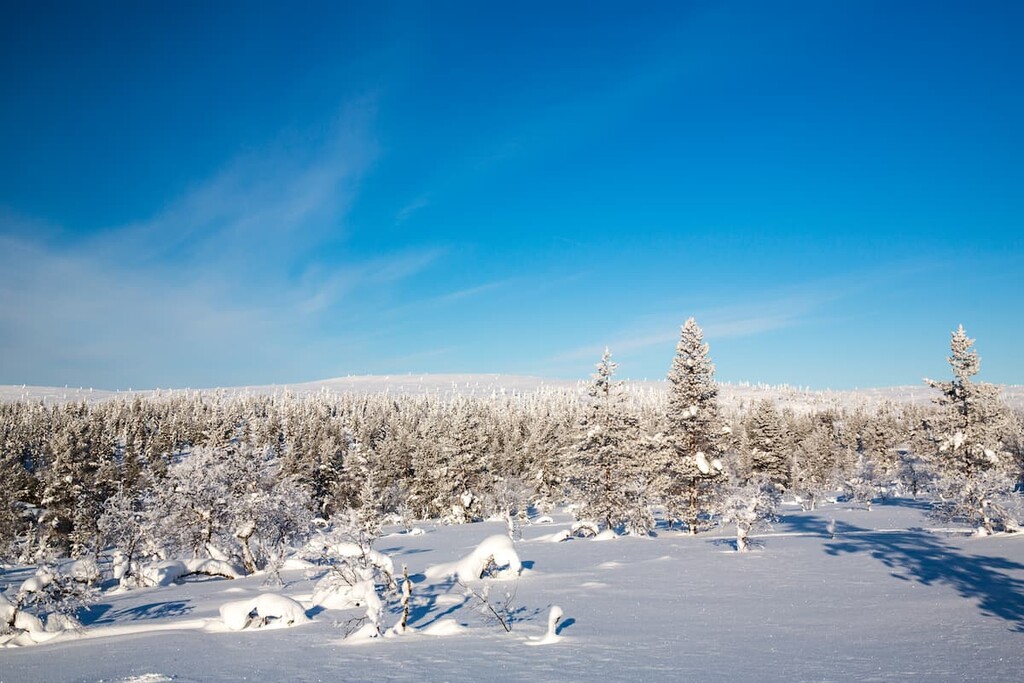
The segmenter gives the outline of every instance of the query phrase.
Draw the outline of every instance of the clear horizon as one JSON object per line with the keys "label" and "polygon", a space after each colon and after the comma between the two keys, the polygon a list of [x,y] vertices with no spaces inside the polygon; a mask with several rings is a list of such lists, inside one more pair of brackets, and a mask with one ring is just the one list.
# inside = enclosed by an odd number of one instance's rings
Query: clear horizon
{"label": "clear horizon", "polygon": [[949,334],[962,323],[982,359],[980,381],[1024,385],[1024,228],[1024,98],[1022,86],[1024,5],[1009,2],[970,6],[951,3],[653,3],[639,12],[615,3],[520,4],[506,9],[462,2],[310,5],[303,10],[259,2],[200,7],[140,7],[130,3],[54,8],[34,3],[7,8],[0,35],[5,92],[0,127],[0,384],[126,388],[238,386],[295,383],[352,375],[509,374],[584,380],[607,345],[623,379],[664,378],[683,322],[692,315],[704,329],[719,381],[840,389],[918,385],[923,377],[948,378]]}

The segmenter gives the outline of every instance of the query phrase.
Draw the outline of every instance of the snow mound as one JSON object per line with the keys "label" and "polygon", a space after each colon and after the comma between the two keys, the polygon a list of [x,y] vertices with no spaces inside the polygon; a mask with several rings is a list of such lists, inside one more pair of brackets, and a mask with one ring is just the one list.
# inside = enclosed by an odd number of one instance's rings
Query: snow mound
{"label": "snow mound", "polygon": [[485,539],[466,557],[456,562],[430,566],[425,572],[426,579],[437,580],[453,576],[461,581],[479,579],[487,576],[493,578],[511,578],[519,575],[522,569],[522,564],[510,538],[505,535],[495,535]]}
{"label": "snow mound", "polygon": [[557,543],[566,541],[572,539],[573,537],[571,533],[567,528],[550,534],[545,534],[532,538],[528,539],[528,542],[546,542]]}
{"label": "snow mound", "polygon": [[293,570],[306,570],[317,567],[314,563],[304,559],[296,557],[290,557],[281,562],[280,570],[284,571]]}
{"label": "snow mound", "polygon": [[304,624],[310,621],[302,605],[292,598],[280,594],[266,593],[253,598],[225,603],[219,609],[221,618],[227,628],[232,631],[239,631],[251,626],[258,628],[268,625],[279,628]]}
{"label": "snow mound", "polygon": [[598,526],[595,522],[586,520],[574,522],[570,531],[572,536],[580,538],[591,538],[597,536],[599,532]]}
{"label": "snow mound", "polygon": [[30,593],[41,592],[50,584],[54,581],[55,577],[52,570],[46,566],[41,566],[36,571],[34,575],[23,581],[19,589],[19,593]]}
{"label": "snow mound", "polygon": [[8,624],[16,631],[6,634],[0,632],[0,645],[9,645],[14,646],[27,645],[45,641],[56,634],[48,633],[41,620],[29,612],[21,611],[0,592],[0,624]]}
{"label": "snow mound", "polygon": [[434,622],[420,631],[424,634],[438,637],[458,635],[465,632],[467,630],[453,618],[445,618]]}
{"label": "snow mound", "polygon": [[349,644],[369,641],[381,637],[377,624],[369,621],[355,631],[346,637],[344,642]]}
{"label": "snow mound", "polygon": [[92,584],[98,582],[101,577],[101,573],[95,560],[90,558],[76,560],[70,563],[64,570],[65,573],[81,583]]}

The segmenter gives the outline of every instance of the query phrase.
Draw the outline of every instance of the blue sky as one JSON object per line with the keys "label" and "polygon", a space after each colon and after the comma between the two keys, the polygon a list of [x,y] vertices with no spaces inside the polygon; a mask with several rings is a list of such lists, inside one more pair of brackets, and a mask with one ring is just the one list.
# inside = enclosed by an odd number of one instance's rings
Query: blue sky
{"label": "blue sky", "polygon": [[250,2],[140,7],[138,3],[19,3],[0,14],[0,382],[125,388],[276,383],[369,373],[490,372],[585,378],[607,344],[626,378],[664,377],[682,323],[691,315],[704,327],[720,379],[840,388],[918,383],[923,376],[947,377],[948,335],[962,322],[982,355],[982,380],[1024,384],[1024,229],[1024,52],[1021,3],[762,2],[566,3],[335,3],[291,5]]}

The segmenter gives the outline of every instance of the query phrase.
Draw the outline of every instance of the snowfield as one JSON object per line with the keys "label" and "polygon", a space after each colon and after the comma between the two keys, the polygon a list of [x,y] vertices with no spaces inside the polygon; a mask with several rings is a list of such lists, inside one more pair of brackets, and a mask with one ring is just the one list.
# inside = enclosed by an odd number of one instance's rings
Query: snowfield
{"label": "snowfield", "polygon": [[[0,681],[358,681],[489,680],[564,681],[595,680],[670,681],[1020,681],[1024,675],[1024,537],[1020,534],[980,538],[963,529],[936,528],[925,503],[900,498],[867,509],[841,502],[807,512],[786,504],[772,532],[752,536],[753,551],[737,554],[731,527],[695,536],[659,526],[655,536],[549,542],[572,524],[567,514],[555,514],[551,523],[525,526],[522,539],[509,546],[491,538],[504,532],[504,522],[489,522],[452,526],[419,525],[426,534],[392,533],[378,539],[374,547],[408,570],[414,584],[408,632],[397,636],[345,641],[345,625],[363,609],[335,610],[313,605],[310,599],[323,568],[284,569],[282,585],[267,585],[265,574],[232,580],[197,575],[165,586],[123,591],[110,588],[81,616],[85,629],[35,646],[0,649]],[[472,557],[485,540],[502,553],[522,559],[518,577],[469,581],[468,586],[491,585],[491,601],[510,599],[511,633],[481,613],[480,606],[446,569]],[[0,589],[18,585],[32,574],[29,568],[7,568],[0,575]],[[235,630],[254,606],[269,622]],[[384,628],[398,623],[401,607],[391,603],[385,613]],[[310,621],[293,611],[297,601]]]}

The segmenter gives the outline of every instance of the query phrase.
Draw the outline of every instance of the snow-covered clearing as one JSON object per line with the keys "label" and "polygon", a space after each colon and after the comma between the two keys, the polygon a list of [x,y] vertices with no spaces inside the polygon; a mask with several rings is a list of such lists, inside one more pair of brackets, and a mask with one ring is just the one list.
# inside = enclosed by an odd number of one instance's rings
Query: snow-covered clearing
{"label": "snow-covered clearing", "polygon": [[[286,569],[282,586],[267,586],[262,575],[233,580],[196,576],[174,585],[106,593],[81,617],[86,629],[37,646],[0,649],[0,681],[17,681],[452,680],[877,681],[1021,680],[1024,669],[1024,535],[979,538],[933,527],[922,503],[900,499],[868,510],[840,502],[809,513],[787,504],[772,533],[752,536],[753,552],[736,554],[730,528],[697,537],[659,527],[655,538],[621,537],[607,542],[579,539],[550,543],[551,535],[571,526],[567,515],[555,515],[551,524],[528,526],[514,546],[523,567],[519,578],[492,581],[492,599],[514,587],[511,634],[487,619],[454,578],[427,569],[469,558],[481,542],[505,529],[501,522],[425,527],[425,534],[392,533],[374,544],[415,581],[407,634],[346,644],[342,624],[363,611],[312,607],[311,594],[324,569]],[[220,618],[220,608],[227,603],[254,604],[268,592],[299,600],[311,621],[286,627],[230,631]],[[31,570],[21,569],[0,573],[0,588],[23,581]],[[384,627],[399,621],[398,606],[390,605]],[[562,617],[549,635],[552,606],[561,607]]]}

